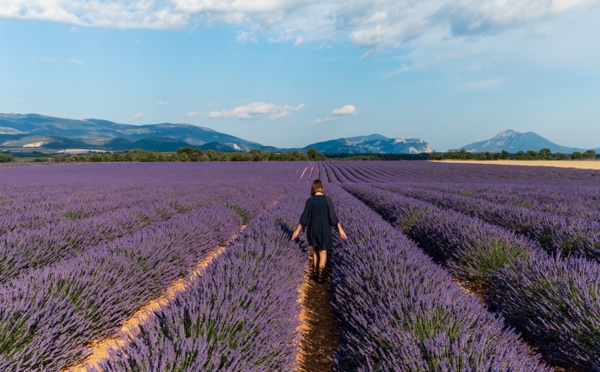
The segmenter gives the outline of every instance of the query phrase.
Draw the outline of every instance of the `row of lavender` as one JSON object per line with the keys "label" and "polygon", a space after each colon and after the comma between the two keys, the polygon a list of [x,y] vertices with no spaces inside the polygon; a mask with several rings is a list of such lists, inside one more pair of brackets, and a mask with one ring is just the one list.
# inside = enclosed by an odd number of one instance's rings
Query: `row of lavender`
{"label": "row of lavender", "polygon": [[[174,195],[169,195],[166,188],[161,188],[163,198],[169,201],[170,211],[151,190],[160,184],[135,185],[141,197],[134,202],[142,202],[139,208],[113,194],[110,200],[120,200],[126,207],[110,212],[74,221],[70,229],[61,225],[70,221],[58,221],[58,234],[44,236],[43,230],[20,228],[21,240],[17,239],[18,233],[1,237],[16,244],[5,246],[7,252],[25,253],[28,259],[32,257],[27,245],[18,243],[39,243],[37,251],[50,257],[50,263],[38,257],[39,267],[28,267],[20,272],[6,275],[6,281],[0,288],[0,370],[60,370],[86,357],[90,352],[89,345],[91,341],[109,336],[144,303],[155,297],[174,280],[183,276],[214,247],[223,244],[237,232],[244,221],[252,218],[278,198],[284,190],[281,186],[272,185],[257,189],[240,184],[227,187],[217,183],[196,180],[197,187],[183,196],[173,187]],[[110,227],[115,218],[131,228],[111,234]],[[88,227],[93,230],[95,221],[108,229],[99,235],[89,234]],[[138,225],[140,208],[151,210],[161,209],[161,213],[142,214],[145,224]],[[37,236],[39,240],[26,238],[28,233]],[[54,258],[45,250],[56,253],[58,257]],[[173,181],[163,178],[163,185]],[[126,215],[119,220],[118,211]],[[48,221],[48,226],[53,227],[52,221]],[[47,233],[55,233],[50,227]],[[130,170],[137,171],[132,164]],[[85,182],[80,189],[85,190]],[[5,186],[4,190],[13,191]]]}
{"label": "row of lavender", "polygon": [[291,233],[301,211],[304,190],[296,190],[258,217],[250,221],[246,228],[227,248],[225,252],[213,260],[200,275],[190,282],[186,291],[179,293],[174,300],[159,310],[140,327],[124,346],[117,350],[112,350],[110,357],[99,364],[98,371],[151,371],[266,370],[291,371],[295,369],[300,341],[300,309],[298,289],[303,281],[307,262],[306,241],[302,242],[300,246],[290,241]]}
{"label": "row of lavender", "polygon": [[[412,185],[383,185],[386,189],[425,201],[443,208],[453,209],[488,222],[505,228],[528,237],[540,243],[543,249],[549,252],[558,252],[586,257],[593,260],[600,261],[600,221],[586,218],[577,218],[529,209],[518,206],[497,203],[484,200],[461,196],[448,192],[433,190],[424,190]],[[563,208],[568,210],[568,205]]]}
{"label": "row of lavender", "polygon": [[445,265],[456,276],[488,285],[489,289],[485,297],[490,308],[500,314],[528,340],[534,342],[545,355],[555,364],[574,365],[584,369],[595,370],[600,368],[600,357],[597,342],[600,337],[600,264],[582,259],[548,255],[541,250],[540,244],[501,228],[451,210],[441,209],[422,201],[369,186],[348,184],[343,187],[359,198],[404,232],[437,261]]}
{"label": "row of lavender", "polygon": [[596,187],[572,185],[568,187],[555,187],[548,185],[538,185],[534,186],[517,184],[513,185],[474,185],[457,187],[453,183],[434,185],[431,189],[436,191],[453,194],[468,198],[523,208],[534,211],[548,213],[561,216],[585,219],[596,221],[600,221],[600,189]]}
{"label": "row of lavender", "polygon": [[2,169],[0,181],[0,235],[10,231],[26,229],[36,229],[58,221],[77,220],[98,215],[118,208],[125,203],[135,204],[146,199],[149,193],[171,197],[191,193],[195,185],[206,185],[246,182],[256,182],[277,183],[282,179],[289,180],[290,172],[301,167],[295,164],[269,164],[267,170],[263,164],[247,163],[207,163],[199,164],[179,163],[163,164],[157,163],[115,164],[73,164],[57,166],[20,167]]}
{"label": "row of lavender", "polygon": [[0,212],[0,235],[13,231],[18,233],[24,230],[41,228],[57,222],[73,221],[96,216],[147,200],[149,191],[158,197],[167,190],[155,189],[151,190],[129,189],[122,189],[114,187],[99,189],[91,185],[83,193],[79,187],[55,185],[50,187],[38,186],[29,189],[30,195],[25,194],[18,188],[11,188],[5,191],[5,197]]}
{"label": "row of lavender", "polygon": [[600,191],[598,187],[571,185],[569,187],[548,185],[549,184],[523,185],[519,183],[499,185],[490,184],[484,185],[459,185],[448,183],[449,184],[430,185],[426,188],[434,190],[476,199],[481,199],[496,203],[517,206],[528,209],[560,215],[596,220],[600,220]]}
{"label": "row of lavender", "polygon": [[[60,219],[55,216],[65,214],[65,209],[52,208],[40,203],[28,205],[30,209],[37,209],[36,214],[41,215],[48,210],[43,226],[32,228],[20,226],[0,236],[0,284],[29,270],[47,266],[97,245],[128,235],[170,218],[179,213],[184,213],[200,206],[195,201],[201,201],[203,195],[191,194],[180,196],[176,193],[170,195],[164,190],[148,189],[150,190],[136,190],[137,197],[131,198],[129,194],[114,190],[109,201],[97,200],[88,204],[91,210],[105,210],[105,212],[75,219]],[[163,200],[168,195],[169,199]]]}
{"label": "row of lavender", "polygon": [[377,161],[363,162],[350,161],[346,162],[324,162],[324,176],[332,183],[357,182],[371,183],[392,182],[404,182],[409,181],[420,182],[426,185],[439,182],[454,182],[465,185],[510,184],[519,183],[532,185],[549,184],[570,186],[587,186],[596,187],[600,181],[600,172],[593,170],[570,169],[546,167],[520,166],[485,164],[459,164],[421,161],[401,161],[391,162]]}
{"label": "row of lavender", "polygon": [[[30,270],[47,266],[96,246],[152,226],[179,214],[184,214],[202,207],[207,208],[213,205],[226,205],[246,219],[245,209],[256,210],[260,205],[248,205],[254,199],[245,197],[246,192],[243,187],[216,183],[212,185],[219,192],[209,192],[203,189],[188,190],[185,194],[175,187],[170,190],[149,188],[145,190],[137,190],[138,197],[130,199],[128,193],[113,192],[109,204],[115,204],[115,208],[110,208],[110,211],[90,217],[73,220],[62,220],[52,221],[48,218],[48,225],[35,229],[19,228],[0,236],[0,284],[9,280]],[[245,204],[244,209],[237,206],[239,199]],[[120,200],[120,205],[113,202]],[[45,207],[37,205],[40,210]],[[102,200],[95,203],[102,204]]]}
{"label": "row of lavender", "polygon": [[470,297],[454,284],[449,273],[434,263],[409,240],[361,202],[333,185],[328,185],[328,193],[334,198],[340,218],[349,237],[347,241],[337,240],[330,260],[332,267],[331,280],[332,304],[339,329],[339,346],[335,356],[336,370],[477,371],[541,371],[546,369],[539,364],[538,357],[531,356],[514,331],[506,328],[501,319],[491,314],[474,298]]}

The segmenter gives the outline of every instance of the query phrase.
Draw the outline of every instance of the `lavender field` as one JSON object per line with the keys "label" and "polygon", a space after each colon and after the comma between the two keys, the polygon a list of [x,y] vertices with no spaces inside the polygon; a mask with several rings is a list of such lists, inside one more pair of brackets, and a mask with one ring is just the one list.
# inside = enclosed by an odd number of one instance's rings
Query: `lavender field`
{"label": "lavender field", "polygon": [[[600,371],[600,171],[541,167],[415,162],[166,163],[16,164],[0,166],[0,371],[293,371],[552,371]],[[308,283],[309,248],[303,233],[299,241],[290,240],[310,191],[310,181],[321,178],[349,239],[343,240],[334,232],[334,246],[329,255],[327,282],[320,287],[328,296],[332,317],[315,324],[306,292]],[[319,349],[319,339],[308,340],[310,327],[327,322],[335,329],[335,348],[315,357],[306,349],[307,342]],[[166,299],[141,319],[139,311],[158,298]],[[120,340],[100,354],[97,347],[106,340]],[[175,283],[183,283],[177,291],[164,294]],[[137,319],[125,332],[122,324]]]}

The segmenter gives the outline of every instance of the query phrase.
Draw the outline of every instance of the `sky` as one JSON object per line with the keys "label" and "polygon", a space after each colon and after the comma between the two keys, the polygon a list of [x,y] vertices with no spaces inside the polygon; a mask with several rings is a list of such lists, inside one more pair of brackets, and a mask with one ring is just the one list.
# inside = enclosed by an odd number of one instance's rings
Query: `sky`
{"label": "sky", "polygon": [[393,138],[422,138],[439,151],[459,148],[472,142],[488,139],[505,130],[532,131],[562,146],[600,148],[600,0],[138,0],[2,0],[0,7],[0,113],[33,113],[72,119],[96,118],[127,124],[189,123],[275,147],[303,147],[314,142],[377,133]]}

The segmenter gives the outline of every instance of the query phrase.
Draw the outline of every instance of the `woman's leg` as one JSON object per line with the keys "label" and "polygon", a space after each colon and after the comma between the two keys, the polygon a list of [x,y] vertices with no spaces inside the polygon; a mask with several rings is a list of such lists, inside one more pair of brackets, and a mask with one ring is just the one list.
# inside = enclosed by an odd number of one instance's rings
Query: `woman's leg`
{"label": "woman's leg", "polygon": [[322,248],[319,252],[319,269],[322,274],[324,270],[326,265],[327,257],[327,250],[323,249]]}
{"label": "woman's leg", "polygon": [[324,281],[324,272],[326,263],[327,255],[327,251],[323,249],[320,249],[318,253],[319,259],[319,263],[318,267],[319,269],[317,278],[317,282],[319,283],[323,283]]}
{"label": "woman's leg", "polygon": [[319,262],[319,258],[318,249],[319,248],[313,247],[312,251],[313,267],[313,275],[316,277],[318,273]]}

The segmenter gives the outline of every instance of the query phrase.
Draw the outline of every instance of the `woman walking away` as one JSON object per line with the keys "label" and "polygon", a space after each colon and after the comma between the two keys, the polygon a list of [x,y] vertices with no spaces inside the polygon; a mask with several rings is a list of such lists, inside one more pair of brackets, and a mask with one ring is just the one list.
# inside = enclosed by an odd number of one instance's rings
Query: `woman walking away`
{"label": "woman walking away", "polygon": [[332,236],[331,227],[337,227],[341,237],[345,240],[347,237],[339,222],[334,210],[331,198],[323,194],[324,188],[321,181],[318,179],[312,182],[311,196],[306,202],[305,207],[300,219],[300,222],[292,236],[292,240],[296,240],[301,230],[306,229],[307,239],[309,244],[313,249],[312,255],[313,259],[313,277],[320,283],[324,283],[324,273],[327,257],[327,250],[331,248],[332,242]]}

